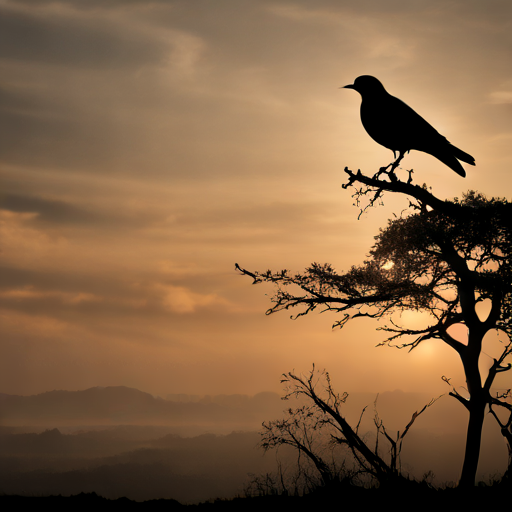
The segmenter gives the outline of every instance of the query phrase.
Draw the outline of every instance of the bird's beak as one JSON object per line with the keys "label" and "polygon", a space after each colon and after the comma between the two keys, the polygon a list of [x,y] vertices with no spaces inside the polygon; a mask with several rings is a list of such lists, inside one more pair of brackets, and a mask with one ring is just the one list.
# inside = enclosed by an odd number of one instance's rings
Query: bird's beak
{"label": "bird's beak", "polygon": [[355,89],[355,88],[353,84],[351,84],[344,86],[340,87],[340,88],[344,88]]}

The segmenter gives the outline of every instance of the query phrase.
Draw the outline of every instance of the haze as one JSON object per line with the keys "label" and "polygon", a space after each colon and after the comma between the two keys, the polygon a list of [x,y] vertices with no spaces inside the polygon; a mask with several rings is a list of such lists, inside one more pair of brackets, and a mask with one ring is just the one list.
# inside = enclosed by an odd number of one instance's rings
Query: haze
{"label": "haze", "polygon": [[235,261],[249,269],[302,269],[314,261],[331,263],[340,271],[363,261],[380,226],[408,205],[405,199],[385,197],[385,206],[368,212],[359,220],[349,191],[342,189],[344,166],[371,172],[391,161],[392,153],[369,139],[359,120],[359,95],[340,88],[364,73],[379,77],[389,92],[403,99],[456,145],[476,158],[476,168],[467,166],[464,180],[430,156],[412,153],[403,161],[418,183],[426,182],[440,198],[460,197],[467,190],[511,198],[512,87],[511,3],[507,0],[441,1],[187,1],[0,0],[0,173],[0,268],[0,392],[11,394],[33,394],[55,389],[81,390],[95,386],[128,386],[155,394],[184,393],[199,394],[279,392],[281,372],[327,367],[339,391],[377,392],[397,389],[426,392],[433,396],[449,391],[440,376],[449,376],[458,388],[465,385],[456,355],[431,341],[410,353],[374,346],[382,339],[373,321],[357,321],[340,331],[330,331],[335,318],[326,314],[290,321],[286,314],[265,317],[272,288],[254,287],[234,270]]}

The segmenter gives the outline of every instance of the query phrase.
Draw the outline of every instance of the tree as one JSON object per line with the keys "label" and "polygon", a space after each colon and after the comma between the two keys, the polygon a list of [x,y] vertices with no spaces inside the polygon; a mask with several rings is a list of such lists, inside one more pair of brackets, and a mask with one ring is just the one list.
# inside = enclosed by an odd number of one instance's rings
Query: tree
{"label": "tree", "polygon": [[[419,411],[414,412],[411,419],[402,431],[397,433],[396,438],[391,437],[378,415],[375,402],[374,424],[376,428],[375,445],[371,447],[368,440],[358,432],[366,407],[362,410],[358,423],[354,427],[348,422],[342,409],[349,395],[346,393],[340,394],[334,391],[328,371],[316,372],[313,364],[313,369],[307,377],[290,372],[283,375],[281,382],[285,384],[286,393],[282,399],[287,400],[293,397],[306,399],[297,407],[288,409],[286,418],[263,423],[261,447],[267,450],[287,445],[296,449],[298,453],[298,468],[310,480],[314,480],[308,473],[307,465],[301,462],[303,456],[317,472],[320,478],[320,485],[325,488],[336,487],[341,483],[353,480],[361,475],[367,482],[368,476],[382,484],[405,484],[410,482],[401,472],[400,456],[404,439],[415,420],[437,400],[432,400]],[[381,435],[389,445],[389,457],[380,456],[379,442]],[[346,449],[339,454],[339,448],[347,448],[352,455],[353,464],[348,467]]]}
{"label": "tree", "polygon": [[[358,206],[366,199],[368,203],[364,209],[378,205],[385,192],[401,193],[409,196],[409,209],[393,220],[378,235],[368,260],[340,275],[328,264],[314,263],[302,273],[292,274],[288,271],[251,272],[236,265],[239,272],[252,278],[254,283],[271,282],[277,287],[267,314],[298,308],[295,318],[309,314],[318,308],[342,315],[332,326],[342,328],[348,321],[361,317],[387,320],[385,327],[378,327],[388,335],[380,344],[412,350],[428,339],[440,339],[459,354],[466,379],[469,399],[464,398],[454,389],[449,393],[469,411],[465,454],[459,486],[465,487],[474,485],[479,457],[482,428],[486,409],[490,408],[511,448],[511,417],[510,391],[493,395],[491,389],[497,374],[512,368],[504,362],[512,349],[512,205],[505,199],[488,198],[471,190],[460,200],[443,201],[434,196],[425,185],[421,187],[412,183],[412,170],[406,180],[399,179],[396,173],[402,155],[392,165],[381,169],[372,177],[344,168],[349,178],[343,188],[353,188]],[[503,350],[485,377],[481,375],[478,364],[484,336],[494,329],[504,335]],[[423,328],[413,329],[400,325],[393,314],[408,310],[422,312],[427,319]],[[452,336],[449,329],[458,323],[467,327],[467,340],[463,343]],[[489,313],[482,320],[477,310],[483,303],[489,304]],[[508,414],[508,420],[503,420],[499,409]]]}

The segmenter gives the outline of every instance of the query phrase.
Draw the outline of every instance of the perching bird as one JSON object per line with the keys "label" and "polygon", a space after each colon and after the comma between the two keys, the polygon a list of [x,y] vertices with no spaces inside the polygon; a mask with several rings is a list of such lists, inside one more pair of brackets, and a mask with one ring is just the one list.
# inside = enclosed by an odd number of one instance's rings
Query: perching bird
{"label": "perching bird", "polygon": [[369,135],[378,143],[394,152],[399,152],[401,156],[410,150],[418,150],[429,154],[437,158],[461,176],[465,177],[466,173],[458,160],[475,166],[475,161],[473,157],[454,146],[443,136],[410,107],[399,99],[389,94],[379,80],[371,76],[366,75],[357,77],[353,84],[343,87],[355,90],[361,94],[362,99],[360,115],[363,126]]}

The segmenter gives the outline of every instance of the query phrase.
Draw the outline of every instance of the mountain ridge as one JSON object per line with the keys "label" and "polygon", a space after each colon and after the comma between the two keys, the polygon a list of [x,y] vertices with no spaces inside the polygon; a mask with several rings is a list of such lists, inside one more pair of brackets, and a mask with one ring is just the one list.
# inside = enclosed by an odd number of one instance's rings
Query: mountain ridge
{"label": "mountain ridge", "polygon": [[0,394],[0,424],[4,426],[25,425],[37,425],[42,426],[103,424],[107,425],[130,424],[179,424],[228,423],[236,425],[245,425],[258,428],[261,423],[260,413],[268,409],[282,411],[283,407],[278,394],[268,393],[262,402],[260,394],[247,398],[245,406],[241,406],[239,397],[234,401],[239,404],[231,407],[225,397],[221,405],[211,398],[194,402],[180,402],[170,401],[127,386],[111,386],[103,387],[97,386],[78,391],[54,390],[28,396]]}

